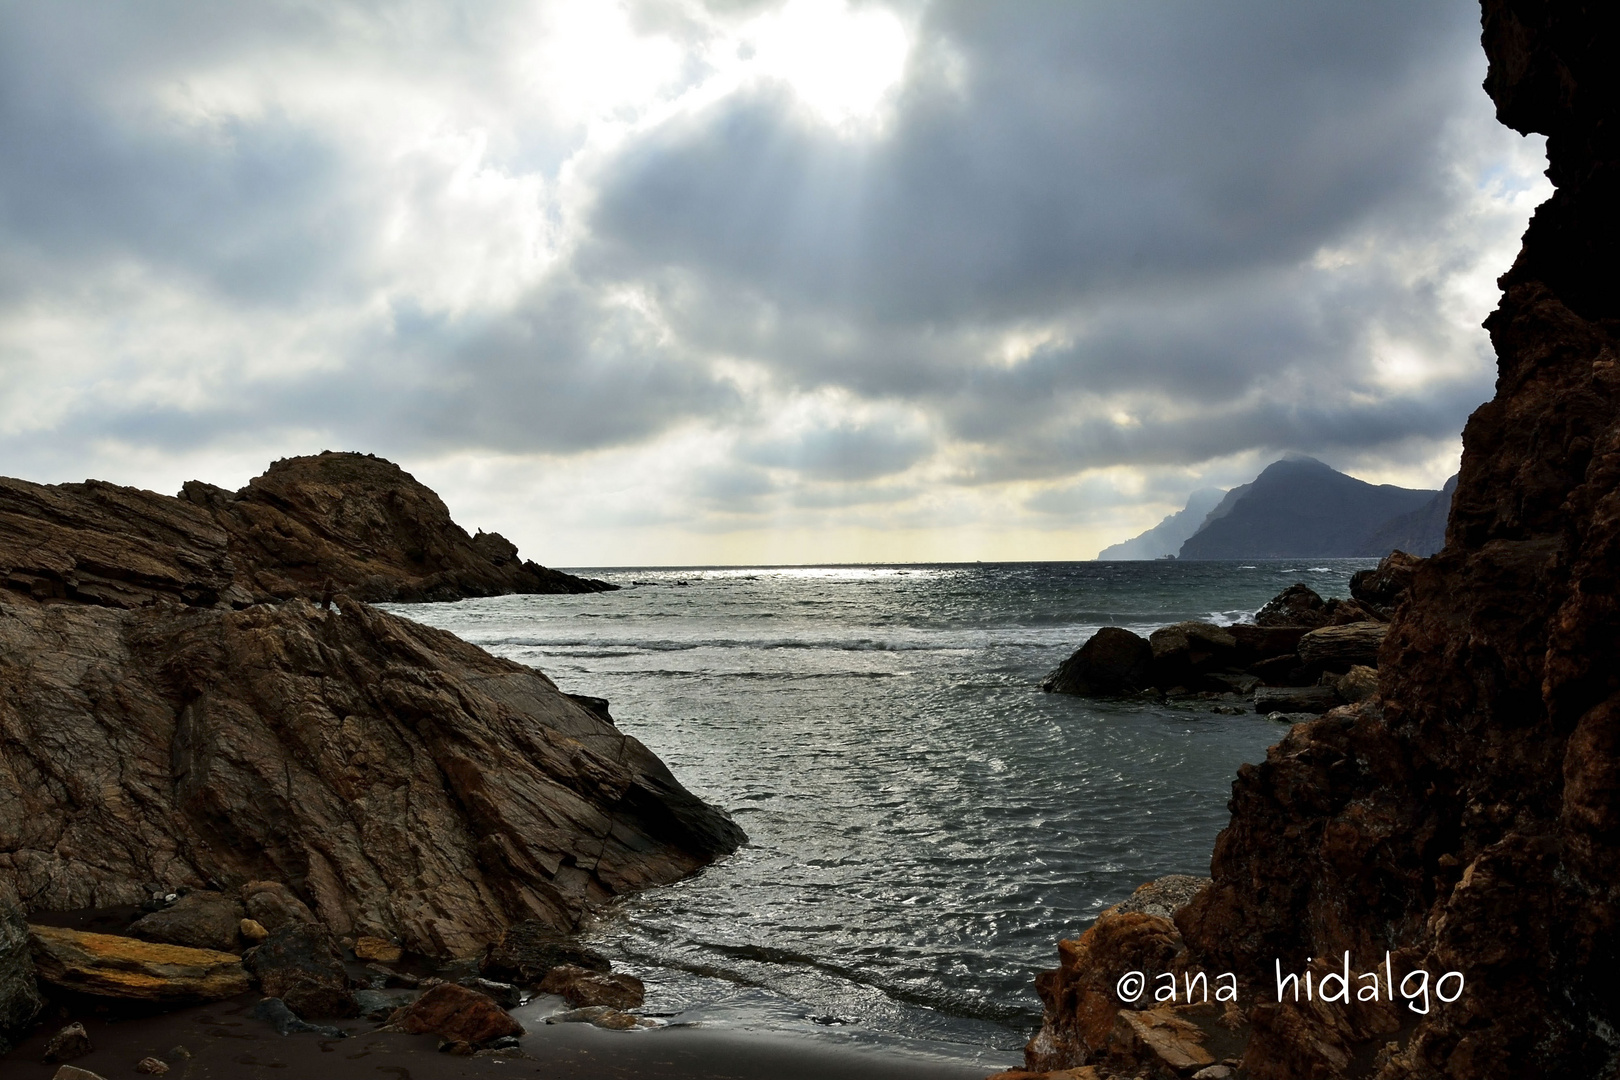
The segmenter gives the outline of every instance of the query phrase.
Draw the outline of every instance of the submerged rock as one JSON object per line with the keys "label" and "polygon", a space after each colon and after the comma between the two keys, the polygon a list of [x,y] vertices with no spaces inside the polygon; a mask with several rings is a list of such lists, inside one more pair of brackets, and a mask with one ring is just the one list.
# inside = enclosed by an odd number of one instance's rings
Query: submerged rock
{"label": "submerged rock", "polygon": [[185,1003],[220,1000],[246,992],[251,984],[237,955],[55,927],[30,925],[34,961],[40,981],[59,989],[96,996],[151,1002]]}

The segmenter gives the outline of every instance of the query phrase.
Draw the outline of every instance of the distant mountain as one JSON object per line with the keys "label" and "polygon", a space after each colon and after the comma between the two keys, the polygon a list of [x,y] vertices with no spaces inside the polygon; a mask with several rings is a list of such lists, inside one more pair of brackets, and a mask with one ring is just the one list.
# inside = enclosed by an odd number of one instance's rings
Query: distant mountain
{"label": "distant mountain", "polygon": [[1096,557],[1100,561],[1149,560],[1175,555],[1185,541],[1201,528],[1207,521],[1209,516],[1227,493],[1217,488],[1205,488],[1194,492],[1189,498],[1184,509],[1166,517],[1157,525],[1133,538],[1103,549]]}
{"label": "distant mountain", "polygon": [[1398,549],[1423,558],[1436,553],[1444,546],[1451,499],[1457,485],[1457,476],[1453,475],[1433,498],[1415,511],[1395,517],[1386,522],[1362,541],[1360,554],[1379,558],[1393,550]]}
{"label": "distant mountain", "polygon": [[1178,559],[1207,560],[1258,558],[1328,558],[1386,554],[1389,548],[1371,551],[1396,518],[1412,517],[1414,526],[1430,520],[1424,515],[1442,492],[1370,484],[1339,472],[1309,457],[1289,457],[1272,464],[1244,489],[1234,489],[1211,513],[1203,526],[1180,546]]}

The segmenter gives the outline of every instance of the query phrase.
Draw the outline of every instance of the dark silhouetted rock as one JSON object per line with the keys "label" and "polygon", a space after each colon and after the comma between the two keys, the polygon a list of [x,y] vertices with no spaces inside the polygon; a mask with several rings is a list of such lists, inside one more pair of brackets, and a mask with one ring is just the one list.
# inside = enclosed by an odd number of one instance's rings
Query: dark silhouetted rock
{"label": "dark silhouetted rock", "polygon": [[604,1005],[621,1011],[641,1007],[645,998],[645,989],[641,980],[628,974],[600,972],[572,965],[562,965],[552,969],[539,984],[539,989],[545,993],[560,995],[570,1005],[577,1008]]}
{"label": "dark silhouetted rock", "polygon": [[1612,981],[1620,937],[1620,689],[1615,674],[1620,645],[1620,156],[1613,13],[1599,5],[1485,0],[1483,37],[1490,66],[1485,85],[1504,124],[1544,134],[1554,195],[1536,211],[1487,327],[1498,357],[1497,393],[1468,419],[1445,549],[1416,565],[1381,652],[1379,707],[1366,702],[1295,727],[1233,784],[1230,823],[1214,847],[1213,885],[1177,916],[1193,964],[1270,987],[1277,957],[1393,957],[1397,981],[1408,968],[1466,973],[1466,989],[1455,1003],[1435,1002],[1427,1014],[1322,1008],[1288,1002],[1257,1008],[1243,1063],[1245,1076],[1338,1078],[1375,1072],[1380,1080],[1486,1080],[1498,1077],[1600,1077],[1614,1074],[1620,1002]]}
{"label": "dark silhouetted rock", "polygon": [[1314,628],[1328,625],[1330,615],[1327,604],[1320,595],[1303,583],[1297,583],[1287,587],[1258,611],[1255,616],[1256,625],[1262,627],[1301,627]]}
{"label": "dark silhouetted rock", "polygon": [[340,957],[328,933],[320,927],[302,923],[291,923],[272,933],[267,940],[244,955],[243,962],[266,997],[281,999],[293,1012],[305,1019],[345,1018],[359,1015],[359,1008]]}
{"label": "dark silhouetted rock", "polygon": [[548,924],[535,920],[529,920],[510,926],[487,950],[480,964],[480,971],[483,976],[492,980],[530,986],[537,985],[553,967],[568,964],[602,972],[610,971],[610,962],[599,953],[580,945]]}
{"label": "dark silhouetted rock", "polygon": [[1134,692],[1149,685],[1154,651],[1148,641],[1128,630],[1116,627],[1104,627],[1042,681],[1042,690],[1086,696],[1100,696]]}
{"label": "dark silhouetted rock", "polygon": [[129,928],[129,935],[147,940],[228,952],[239,951],[241,943],[241,922],[245,913],[242,904],[233,898],[213,891],[195,891],[183,895],[169,906],[138,919]]}
{"label": "dark silhouetted rock", "polygon": [[404,1010],[391,1024],[408,1033],[436,1035],[443,1039],[479,1046],[507,1036],[522,1036],[525,1032],[522,1026],[487,995],[449,982],[430,989]]}
{"label": "dark silhouetted rock", "polygon": [[62,990],[95,996],[146,1002],[182,1003],[220,1000],[246,992],[251,986],[238,956],[232,954],[55,927],[31,925],[32,954],[39,981]]}
{"label": "dark silhouetted rock", "polygon": [[1153,632],[1149,638],[1152,655],[1151,678],[1154,685],[1164,689],[1179,686],[1191,689],[1215,689],[1205,677],[1208,673],[1226,670],[1235,663],[1239,649],[1237,639],[1226,629],[1208,623],[1189,621],[1167,626]]}

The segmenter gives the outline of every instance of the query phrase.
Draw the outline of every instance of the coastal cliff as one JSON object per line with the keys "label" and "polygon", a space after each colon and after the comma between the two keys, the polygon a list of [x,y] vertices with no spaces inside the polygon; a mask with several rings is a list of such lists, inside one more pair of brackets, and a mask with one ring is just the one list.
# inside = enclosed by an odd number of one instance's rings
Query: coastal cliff
{"label": "coastal cliff", "polygon": [[[1537,210],[1487,326],[1500,361],[1496,396],[1470,418],[1443,551],[1418,565],[1379,654],[1379,697],[1295,726],[1260,766],[1241,769],[1212,862],[1213,882],[1170,917],[1137,927],[1113,915],[1061,950],[1065,965],[1039,981],[1048,1021],[1026,1052],[1031,1069],[1083,1066],[1130,1075],[1143,1062],[1185,1075],[1216,1058],[1200,1049],[1219,1027],[1242,1034],[1230,1065],[1259,1080],[1614,1076],[1620,1068],[1620,1004],[1611,981],[1620,934],[1620,557],[1620,287],[1620,148],[1616,148],[1614,35],[1596,6],[1484,0],[1483,41],[1490,63],[1486,86],[1505,125],[1546,135],[1554,197]],[[1452,1000],[1428,999],[1423,1013],[1403,1001],[1278,1001],[1275,972],[1336,971],[1348,951],[1352,972],[1462,972],[1467,987]],[[1242,1015],[1125,1007],[1112,988],[1127,966],[1158,972],[1234,972],[1243,985]]]}
{"label": "coastal cliff", "polygon": [[392,464],[358,454],[286,460],[235,496],[193,483],[181,499],[101,483],[49,486],[0,481],[0,723],[0,894],[14,892],[26,912],[115,907],[190,888],[235,890],[256,879],[285,883],[333,934],[384,938],[430,958],[469,954],[523,919],[570,931],[584,911],[618,894],[678,879],[743,842],[736,824],[683,789],[651,751],[616,728],[601,702],[564,694],[538,670],[496,658],[448,634],[372,608],[363,599],[537,591],[546,580],[532,564],[487,559],[511,547],[456,528],[438,498]]}

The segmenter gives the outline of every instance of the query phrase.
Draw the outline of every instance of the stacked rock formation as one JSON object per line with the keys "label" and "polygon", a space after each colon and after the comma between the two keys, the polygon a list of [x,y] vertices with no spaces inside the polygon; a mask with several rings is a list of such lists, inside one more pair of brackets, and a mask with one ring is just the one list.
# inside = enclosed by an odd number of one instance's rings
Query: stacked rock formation
{"label": "stacked rock formation", "polygon": [[[428,958],[473,954],[521,919],[568,931],[588,909],[619,894],[678,879],[740,844],[744,834],[722,813],[689,794],[643,744],[617,730],[600,701],[565,695],[540,671],[494,657],[448,634],[374,609],[344,588],[387,597],[477,594],[535,586],[526,564],[491,562],[449,519],[437,497],[390,464],[352,454],[282,462],[235,498],[177,498],[96,483],[49,487],[3,479],[0,487],[0,698],[0,917],[12,894],[27,913],[147,904],[153,896],[272,882],[278,903],[254,895],[147,917],[130,934],[212,950],[251,924],[273,940],[278,911],[301,908],[330,935],[385,938]],[[9,984],[13,930],[0,918],[0,984]],[[0,1002],[4,1017],[31,1011],[31,1001]],[[306,596],[312,588],[336,593],[329,610]]]}
{"label": "stacked rock formation", "polygon": [[[1554,197],[1536,212],[1488,327],[1500,361],[1497,394],[1469,420],[1444,551],[1413,568],[1409,592],[1380,650],[1379,698],[1295,726],[1260,766],[1241,769],[1212,863],[1213,882],[1175,916],[1181,967],[1235,972],[1243,984],[1247,1033],[1241,1072],[1258,1080],[1358,1077],[1466,1080],[1529,1076],[1608,1077],[1620,1072],[1620,1001],[1611,981],[1620,935],[1620,691],[1620,352],[1620,155],[1613,25],[1595,5],[1553,5],[1537,0],[1484,0],[1487,87],[1504,124],[1546,134]],[[1461,972],[1467,985],[1450,1001],[1432,997],[1423,1013],[1405,1002],[1278,1001],[1273,970],[1326,972],[1347,952],[1358,974],[1386,964],[1397,985],[1412,971]],[[1052,1052],[1032,1042],[1029,1064],[1050,1069],[1096,1060],[1072,1039]],[[1063,995],[1044,993],[1053,1030],[1061,1031]],[[1051,989],[1085,989],[1083,973],[1065,969]]]}

